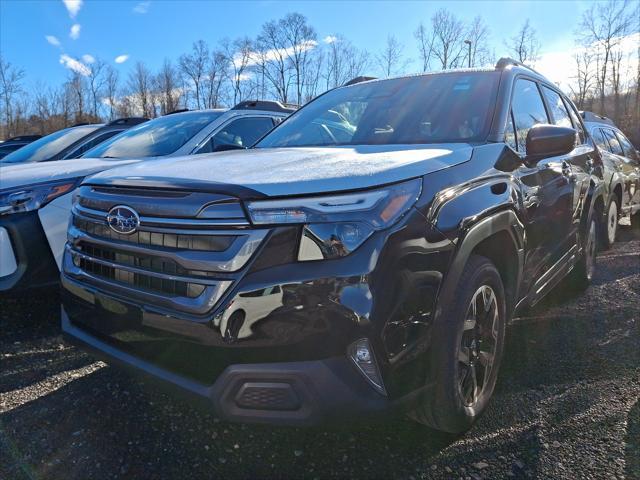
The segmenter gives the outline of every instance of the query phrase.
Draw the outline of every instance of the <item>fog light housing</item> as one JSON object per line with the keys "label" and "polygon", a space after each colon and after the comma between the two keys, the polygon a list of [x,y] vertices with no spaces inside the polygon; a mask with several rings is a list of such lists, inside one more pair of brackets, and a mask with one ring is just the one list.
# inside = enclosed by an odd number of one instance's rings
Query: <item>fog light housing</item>
{"label": "fog light housing", "polygon": [[367,338],[362,338],[351,344],[348,348],[348,355],[351,360],[358,369],[364,376],[374,389],[383,395],[386,395],[386,391],[383,384],[379,368],[378,368],[373,351],[369,341]]}

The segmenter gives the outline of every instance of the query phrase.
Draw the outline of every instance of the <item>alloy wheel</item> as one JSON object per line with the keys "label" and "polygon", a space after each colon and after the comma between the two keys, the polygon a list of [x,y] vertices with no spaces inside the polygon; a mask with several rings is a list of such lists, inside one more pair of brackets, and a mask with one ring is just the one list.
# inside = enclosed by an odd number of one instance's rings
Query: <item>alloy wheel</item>
{"label": "alloy wheel", "polygon": [[470,302],[465,319],[458,356],[459,387],[462,400],[467,407],[472,407],[477,403],[489,381],[493,369],[498,337],[499,311],[497,298],[493,289],[487,285],[482,285],[475,292]]}

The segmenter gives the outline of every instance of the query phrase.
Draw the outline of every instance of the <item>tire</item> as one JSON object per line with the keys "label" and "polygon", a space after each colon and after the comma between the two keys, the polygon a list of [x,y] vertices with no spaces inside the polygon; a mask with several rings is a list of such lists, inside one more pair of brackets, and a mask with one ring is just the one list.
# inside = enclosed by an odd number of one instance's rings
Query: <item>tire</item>
{"label": "tire", "polygon": [[[434,327],[433,345],[430,355],[431,378],[435,381],[434,391],[409,416],[416,421],[442,431],[457,434],[467,431],[486,409],[494,389],[504,346],[506,315],[506,306],[504,289],[500,275],[494,265],[485,257],[472,255],[467,262],[456,289],[456,301],[451,305],[442,307],[445,313]],[[476,303],[476,318],[472,320],[474,298]],[[482,317],[484,304],[489,306],[489,312]],[[475,392],[473,387],[475,378]]]}
{"label": "tire", "polygon": [[596,259],[597,229],[596,220],[592,218],[582,243],[584,243],[582,255],[570,273],[568,279],[571,286],[577,290],[584,290],[590,285],[594,275],[596,266]]}
{"label": "tire", "polygon": [[634,231],[639,232],[640,232],[640,211],[639,211],[632,215],[631,216],[631,226]]}
{"label": "tire", "polygon": [[600,242],[603,249],[607,249],[611,248],[615,241],[617,231],[618,227],[619,213],[620,210],[617,198],[613,197],[610,200],[605,212],[605,216],[600,229]]}

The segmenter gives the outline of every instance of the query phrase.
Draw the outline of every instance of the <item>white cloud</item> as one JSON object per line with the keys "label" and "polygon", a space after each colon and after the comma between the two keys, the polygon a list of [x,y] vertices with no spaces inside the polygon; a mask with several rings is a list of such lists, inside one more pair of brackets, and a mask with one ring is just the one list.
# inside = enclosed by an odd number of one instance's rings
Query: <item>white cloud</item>
{"label": "white cloud", "polygon": [[78,39],[80,35],[81,25],[79,24],[75,24],[71,27],[69,35],[73,40],[77,40]]}
{"label": "white cloud", "polygon": [[[296,46],[296,48],[290,47],[282,49],[271,49],[261,53],[255,52],[251,52],[247,65],[252,66],[258,64],[263,59],[268,61],[277,59],[279,57],[291,57],[296,52],[312,50],[317,47],[318,42],[314,40],[305,40]],[[237,53],[233,60],[236,67],[240,67],[242,64],[242,53]]]}
{"label": "white cloud", "polygon": [[75,18],[82,6],[83,2],[83,0],[62,0],[71,18]]}
{"label": "white cloud", "polygon": [[84,76],[87,76],[91,74],[90,68],[78,60],[73,58],[66,54],[61,54],[59,62],[67,68]]}
{"label": "white cloud", "polygon": [[54,46],[60,47],[61,45],[61,44],[58,38],[54,36],[50,35],[46,35],[45,37],[48,43]]}
{"label": "white cloud", "polygon": [[82,59],[85,64],[90,64],[95,62],[95,58],[91,55],[90,54],[86,54],[82,56]]}
{"label": "white cloud", "polygon": [[334,35],[327,35],[323,40],[324,43],[329,44],[333,43],[338,41],[338,37]]}
{"label": "white cloud", "polygon": [[141,2],[140,2],[134,7],[132,11],[135,13],[142,14],[146,14],[148,11],[151,4],[151,2],[149,1],[143,1]]}
{"label": "white cloud", "polygon": [[115,63],[120,64],[124,63],[125,62],[129,59],[129,55],[127,54],[122,54],[124,55],[120,55],[115,58]]}

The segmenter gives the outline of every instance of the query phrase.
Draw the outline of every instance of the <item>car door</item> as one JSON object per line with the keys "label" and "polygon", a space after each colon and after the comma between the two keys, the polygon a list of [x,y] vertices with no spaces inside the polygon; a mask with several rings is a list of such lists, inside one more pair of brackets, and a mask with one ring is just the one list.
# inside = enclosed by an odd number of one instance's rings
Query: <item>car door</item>
{"label": "car door", "polygon": [[254,145],[257,141],[274,127],[274,122],[272,116],[244,116],[229,120],[212,134],[202,145],[198,147],[194,154],[209,153],[220,151],[231,146],[242,148],[248,148]]}
{"label": "car door", "polygon": [[571,117],[572,123],[574,128],[577,132],[576,137],[576,146],[569,156],[569,160],[575,180],[574,191],[573,234],[579,234],[581,221],[583,217],[587,198],[593,178],[597,176],[602,180],[602,161],[599,153],[593,144],[589,139],[584,125],[576,107],[567,97],[561,94],[563,102]]}
{"label": "car door", "polygon": [[[619,158],[611,153],[609,144],[604,135],[601,128],[597,126],[590,129],[591,136],[598,148],[600,153],[604,168],[603,174],[606,188],[606,192],[607,198],[613,193],[616,185],[617,185],[621,178],[622,163]],[[624,201],[621,206],[623,209],[625,205]],[[625,198],[623,193],[622,201]]]}
{"label": "car door", "polygon": [[619,130],[615,130],[616,139],[618,139],[623,151],[623,163],[622,168],[627,179],[629,191],[628,189],[630,205],[635,212],[640,206],[640,157],[631,143]]}
{"label": "car door", "polygon": [[[563,257],[572,245],[573,226],[572,221],[574,186],[571,167],[567,156],[545,158],[533,166],[525,161],[516,173],[520,180],[523,190],[523,201],[527,217],[527,248],[525,264],[525,290],[539,280],[544,280],[545,275],[559,259]],[[534,125],[552,123],[537,83],[527,78],[519,78],[515,81],[512,98],[512,113],[515,132],[516,147],[519,154],[526,160],[526,138],[528,132]]]}

